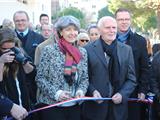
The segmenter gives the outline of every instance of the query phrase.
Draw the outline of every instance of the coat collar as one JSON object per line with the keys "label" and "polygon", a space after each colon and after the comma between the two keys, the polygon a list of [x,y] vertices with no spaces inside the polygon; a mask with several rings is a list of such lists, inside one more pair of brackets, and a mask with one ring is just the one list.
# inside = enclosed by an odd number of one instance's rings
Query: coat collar
{"label": "coat collar", "polygon": [[[95,52],[98,57],[102,62],[104,64],[105,68],[109,68],[107,66],[107,64],[104,52],[102,47],[101,40],[102,39],[100,39],[96,40],[93,44],[93,51]],[[125,51],[121,49],[123,49],[125,45],[123,43],[117,42],[117,51],[118,61],[121,67],[122,60],[125,55],[122,54],[126,54],[125,53],[121,51]]]}
{"label": "coat collar", "polygon": [[100,60],[101,60],[107,70],[107,64],[104,52],[102,47],[101,40],[102,39],[97,39],[99,40],[94,41],[93,45],[93,49],[96,54]]}

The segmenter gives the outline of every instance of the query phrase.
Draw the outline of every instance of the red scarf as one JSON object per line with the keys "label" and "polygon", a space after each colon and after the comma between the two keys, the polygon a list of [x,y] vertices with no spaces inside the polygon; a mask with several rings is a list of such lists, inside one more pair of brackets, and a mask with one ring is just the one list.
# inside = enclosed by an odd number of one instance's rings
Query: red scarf
{"label": "red scarf", "polygon": [[65,62],[64,71],[64,75],[68,83],[70,84],[70,82],[72,83],[76,73],[77,69],[77,65],[80,61],[81,57],[81,53],[80,53],[79,49],[78,49],[70,43],[68,42],[63,38],[61,38],[58,42],[58,44],[60,48],[60,49],[65,55]]}

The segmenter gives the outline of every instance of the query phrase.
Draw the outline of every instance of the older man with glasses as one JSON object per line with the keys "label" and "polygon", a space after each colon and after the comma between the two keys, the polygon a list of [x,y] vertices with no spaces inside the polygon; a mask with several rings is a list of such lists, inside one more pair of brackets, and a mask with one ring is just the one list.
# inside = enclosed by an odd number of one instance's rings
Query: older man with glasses
{"label": "older man with glasses", "polygon": [[15,30],[19,39],[21,40],[22,44],[22,46],[25,51],[32,59],[34,62],[34,58],[35,50],[38,45],[39,44],[44,41],[44,40],[43,36],[29,29],[29,17],[27,13],[28,12],[22,11],[18,11],[16,12],[15,12],[13,16],[13,20],[15,25]]}

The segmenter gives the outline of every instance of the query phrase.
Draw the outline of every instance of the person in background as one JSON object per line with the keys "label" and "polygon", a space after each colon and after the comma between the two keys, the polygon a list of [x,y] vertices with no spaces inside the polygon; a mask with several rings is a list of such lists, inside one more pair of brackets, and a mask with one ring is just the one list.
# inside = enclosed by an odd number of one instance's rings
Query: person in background
{"label": "person in background", "polygon": [[2,23],[2,27],[5,28],[15,29],[14,28],[14,26],[12,21],[8,19],[4,19]]}
{"label": "person in background", "polygon": [[41,34],[43,24],[44,25],[49,25],[49,16],[48,15],[43,13],[43,14],[40,15],[39,19],[40,25],[39,23],[36,27],[36,32],[40,34]]}
{"label": "person in background", "polygon": [[34,63],[37,67],[38,66],[40,59],[41,54],[44,47],[50,44],[52,44],[56,41],[55,36],[53,33],[53,29],[51,25],[44,25],[46,24],[42,25],[42,32],[41,33],[45,39],[45,41],[38,45],[35,52],[35,58]]}
{"label": "person in background", "polygon": [[87,33],[79,33],[77,37],[77,41],[78,45],[82,47],[86,45],[90,40],[90,39]]}
{"label": "person in background", "polygon": [[153,112],[152,110],[153,114],[153,118],[151,119],[155,120],[159,120],[160,118],[160,51],[159,51],[154,55],[151,65],[151,70],[150,74],[151,73],[150,81],[151,93],[152,91],[155,95],[155,96],[154,102],[152,106],[153,108]]}
{"label": "person in background", "polygon": [[25,51],[32,59],[33,62],[34,60],[35,50],[38,45],[39,44],[44,41],[44,40],[43,36],[29,29],[29,18],[28,14],[24,11],[18,11],[16,12],[15,12],[13,16],[13,20],[15,25],[15,30],[17,34],[17,37],[21,40],[22,46],[22,47]]}
{"label": "person in background", "polygon": [[88,65],[89,81],[89,85],[88,90],[86,95],[89,96],[99,98],[108,97],[113,99],[110,101],[92,101],[84,102],[82,109],[82,112],[83,120],[127,120],[127,115],[128,109],[127,111],[128,103],[128,98],[134,89],[136,85],[136,79],[135,74],[134,61],[131,47],[127,45],[121,43],[116,40],[117,28],[117,24],[115,19],[109,16],[106,16],[101,18],[98,22],[98,27],[100,34],[100,38],[93,42],[91,42],[84,47],[86,48],[88,55]]}
{"label": "person in background", "polygon": [[[49,45],[44,48],[41,57],[40,62],[37,69],[37,73],[36,80],[39,91],[38,99],[38,103],[41,103],[45,105],[48,105],[63,101],[68,100],[72,98],[81,97],[85,96],[86,90],[87,92],[88,82],[88,72],[87,63],[88,65],[87,57],[87,53],[85,49],[76,45],[76,39],[79,31],[80,25],[80,23],[78,19],[72,16],[64,16],[59,18],[57,22],[55,23],[55,27],[58,34],[59,38],[54,44]],[[80,120],[80,108],[79,104],[75,102],[71,102],[71,103],[61,105],[61,106],[56,107],[45,110],[40,112],[40,118],[43,120]]]}
{"label": "person in background", "polygon": [[[144,100],[146,95],[148,91],[149,83],[148,85],[149,73],[149,59],[147,51],[147,46],[145,38],[135,32],[136,33],[132,32],[131,27],[131,15],[130,11],[124,8],[120,8],[115,12],[115,16],[118,26],[117,40],[132,47],[132,49],[134,57],[135,67],[137,83],[137,87],[136,88],[132,93],[130,97],[139,99]],[[129,116],[128,120],[144,120],[145,118],[145,107],[143,103],[137,103],[129,102]]]}
{"label": "person in background", "polygon": [[153,52],[153,57],[160,49],[160,43],[155,43],[157,44],[154,44],[152,48]]}
{"label": "person in background", "polygon": [[49,23],[49,16],[46,14],[41,14],[39,19],[41,26],[45,24],[48,25]]}
{"label": "person in background", "polygon": [[99,31],[97,25],[94,24],[89,26],[87,32],[88,30],[88,34],[90,38],[90,41],[94,41],[98,39],[99,39],[100,36]]}
{"label": "person in background", "polygon": [[[8,28],[3,28],[1,29],[0,30],[0,93],[3,95],[13,103],[12,105],[17,105],[15,106],[20,113],[20,109],[21,111],[20,115],[19,116],[17,112],[15,117],[19,120],[20,119],[20,120],[24,119],[27,115],[26,109],[28,112],[31,108],[31,104],[30,102],[31,98],[29,92],[29,91],[31,80],[33,80],[36,74],[36,70],[34,66],[29,60],[28,58],[23,51],[19,46],[17,46],[18,39],[16,35],[15,31]],[[18,119],[17,117],[22,117],[20,118]],[[11,103],[10,106],[11,107]]]}
{"label": "person in background", "polygon": [[46,41],[53,33],[53,26],[49,24],[47,25],[48,24],[44,24],[43,26],[42,24],[42,29],[41,34],[44,38]]}
{"label": "person in background", "polygon": [[147,50],[149,61],[149,66],[151,66],[152,58],[153,60],[153,55],[152,46],[149,38],[147,37],[145,37],[147,44]]}

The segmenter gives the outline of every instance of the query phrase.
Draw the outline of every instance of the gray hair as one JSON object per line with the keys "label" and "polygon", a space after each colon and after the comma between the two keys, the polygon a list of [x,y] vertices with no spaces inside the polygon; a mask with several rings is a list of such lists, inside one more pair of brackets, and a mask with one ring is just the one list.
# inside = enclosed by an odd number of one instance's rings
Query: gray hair
{"label": "gray hair", "polygon": [[103,16],[105,17],[100,18],[98,22],[97,27],[100,28],[103,26],[104,22],[106,22],[106,20],[108,20],[115,21],[116,24],[118,22],[116,22],[115,18],[114,18],[110,16]]}
{"label": "gray hair", "polygon": [[[77,28],[78,32],[80,28],[80,23],[78,19],[76,17],[69,15],[68,16],[64,16],[60,17],[56,23],[55,22],[55,27],[58,34],[59,34],[60,30],[61,32],[62,30],[63,29],[69,26],[69,25],[73,25]],[[60,35],[59,36],[60,38]]]}
{"label": "gray hair", "polygon": [[79,33],[77,37],[77,39],[78,41],[82,39],[85,39],[90,40],[89,35],[86,33]]}
{"label": "gray hair", "polygon": [[13,22],[12,21],[8,19],[4,19],[2,23],[3,28],[7,27],[8,28],[14,29]]}

